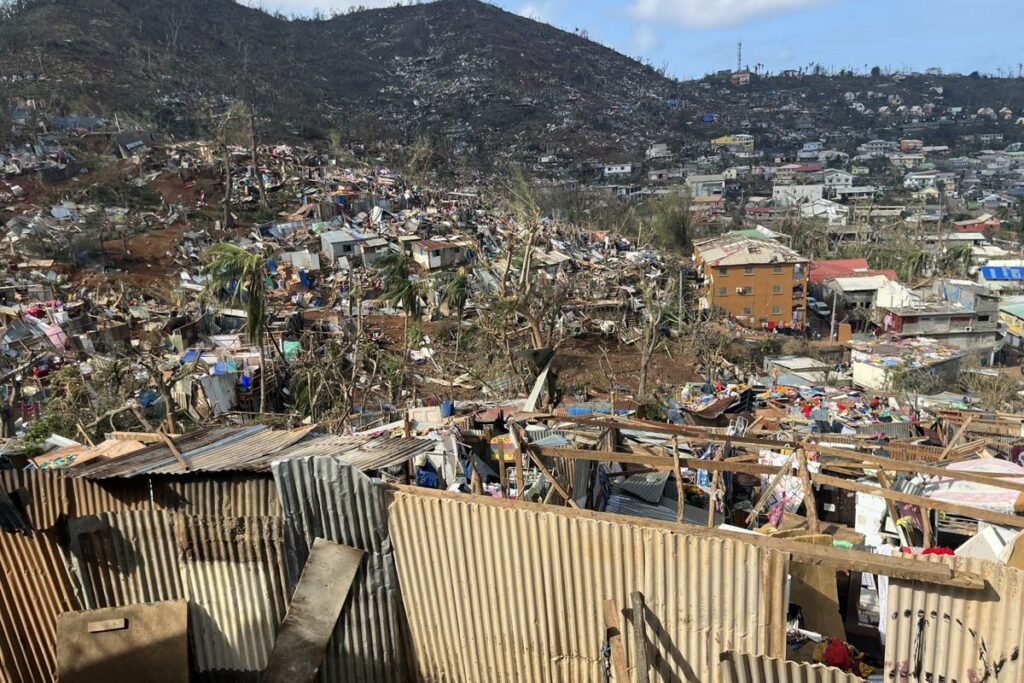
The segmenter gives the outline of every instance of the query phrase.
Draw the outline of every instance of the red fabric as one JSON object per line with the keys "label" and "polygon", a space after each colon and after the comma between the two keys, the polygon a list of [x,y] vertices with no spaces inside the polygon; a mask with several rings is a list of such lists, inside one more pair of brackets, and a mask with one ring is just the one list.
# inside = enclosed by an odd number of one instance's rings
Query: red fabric
{"label": "red fabric", "polygon": [[952,556],[955,554],[953,550],[949,548],[943,547],[933,547],[924,549],[922,553],[924,555],[945,555]]}
{"label": "red fabric", "polygon": [[831,638],[824,652],[824,660],[827,665],[840,668],[845,671],[849,671],[854,667],[854,662],[851,657],[849,650],[843,642],[836,638]]}
{"label": "red fabric", "polygon": [[811,406],[809,404],[803,406],[802,411],[805,417],[805,418],[809,418],[810,414],[812,410]]}

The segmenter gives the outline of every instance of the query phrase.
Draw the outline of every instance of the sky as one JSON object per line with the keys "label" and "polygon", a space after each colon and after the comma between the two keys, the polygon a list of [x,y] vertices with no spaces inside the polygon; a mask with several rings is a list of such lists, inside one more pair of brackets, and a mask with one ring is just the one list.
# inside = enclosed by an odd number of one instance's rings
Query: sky
{"label": "sky", "polygon": [[[868,70],[875,65],[892,70],[941,68],[948,72],[1018,72],[1024,59],[1024,20],[1019,11],[1021,0],[778,0],[494,0],[502,8],[568,30],[584,30],[593,39],[630,56],[644,60],[678,78],[692,78],[737,65],[737,43],[742,42],[742,65],[774,71],[803,67],[815,62],[836,69]],[[316,8],[326,12],[343,11],[353,6],[384,7],[396,4],[395,0],[258,0],[263,7],[291,14],[311,14]]]}

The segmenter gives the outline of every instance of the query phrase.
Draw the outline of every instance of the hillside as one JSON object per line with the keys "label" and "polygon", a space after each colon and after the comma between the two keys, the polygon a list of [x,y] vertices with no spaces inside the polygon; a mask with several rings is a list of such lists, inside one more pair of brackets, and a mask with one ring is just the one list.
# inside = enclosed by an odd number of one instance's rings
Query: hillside
{"label": "hillside", "polygon": [[253,94],[263,113],[292,132],[325,134],[332,129],[362,137],[387,131],[409,140],[425,131],[457,137],[461,144],[484,151],[567,145],[577,152],[633,148],[668,134],[675,122],[670,104],[679,86],[645,65],[581,37],[474,0],[447,0],[423,5],[357,12],[327,20],[289,21],[225,0],[29,0],[29,7],[0,25],[0,75],[28,74],[46,79],[8,85],[12,93],[41,98],[59,113],[119,114],[183,134],[192,133],[205,103]]}

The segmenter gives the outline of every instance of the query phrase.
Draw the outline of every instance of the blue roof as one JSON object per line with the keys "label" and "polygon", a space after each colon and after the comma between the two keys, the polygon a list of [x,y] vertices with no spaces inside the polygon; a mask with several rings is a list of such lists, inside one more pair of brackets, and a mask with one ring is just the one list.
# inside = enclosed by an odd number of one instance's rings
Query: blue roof
{"label": "blue roof", "polygon": [[980,270],[983,277],[987,281],[1010,280],[1024,280],[1024,267],[982,266]]}

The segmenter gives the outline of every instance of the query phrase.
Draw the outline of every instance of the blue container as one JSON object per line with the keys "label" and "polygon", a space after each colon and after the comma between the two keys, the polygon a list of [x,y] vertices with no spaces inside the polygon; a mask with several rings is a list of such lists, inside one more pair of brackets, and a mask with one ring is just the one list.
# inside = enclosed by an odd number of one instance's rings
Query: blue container
{"label": "blue container", "polygon": [[454,402],[450,400],[440,402],[440,412],[442,418],[447,418],[452,416],[454,406]]}

